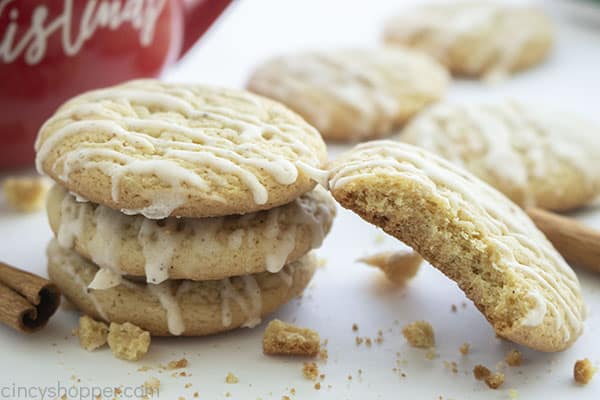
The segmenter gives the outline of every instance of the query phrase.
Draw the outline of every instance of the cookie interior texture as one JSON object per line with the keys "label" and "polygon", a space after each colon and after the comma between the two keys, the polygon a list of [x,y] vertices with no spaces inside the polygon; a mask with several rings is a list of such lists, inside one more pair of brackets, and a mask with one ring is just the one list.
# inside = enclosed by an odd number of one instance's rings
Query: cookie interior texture
{"label": "cookie interior texture", "polygon": [[546,209],[562,211],[582,206],[595,198],[600,191],[600,128],[571,114],[512,100],[505,100],[493,103],[453,104],[449,103],[437,105],[425,111],[409,123],[398,138],[403,141],[425,148],[470,171],[502,192],[522,207],[534,206]]}
{"label": "cookie interior texture", "polygon": [[55,185],[50,192],[47,202],[48,220],[62,248],[71,249],[101,267],[127,275],[146,276],[149,282],[159,283],[167,279],[209,280],[268,271],[277,272],[285,265],[297,260],[314,248],[319,247],[330,228],[336,211],[334,201],[325,189],[318,187],[288,204],[271,209],[250,214],[208,218],[169,218],[162,220],[151,220],[139,215],[129,216],[107,207],[88,202],[77,202],[76,198],[59,185]]}
{"label": "cookie interior texture", "polygon": [[280,104],[244,91],[196,85],[170,84],[152,80],[140,80],[84,93],[66,102],[41,128],[36,144],[38,171],[45,173],[80,197],[131,214],[141,214],[154,220],[170,216],[206,217],[250,213],[288,203],[313,188],[322,175],[321,169],[327,158],[325,145],[318,131],[304,121],[301,117]]}
{"label": "cookie interior texture", "polygon": [[548,56],[553,44],[553,28],[551,23],[541,10],[530,7],[520,7],[496,4],[492,2],[457,1],[446,4],[434,4],[422,6],[390,19],[386,25],[384,35],[386,43],[399,44],[423,50],[435,57],[457,75],[492,77],[525,69],[541,62]]}
{"label": "cookie interior texture", "polygon": [[408,49],[381,48],[368,50],[360,49],[321,52],[317,51],[283,55],[266,61],[255,70],[248,82],[249,90],[282,102],[301,115],[310,123],[316,127],[327,140],[349,142],[387,136],[426,106],[440,99],[444,94],[449,81],[448,74],[440,64],[425,54]]}
{"label": "cookie interior texture", "polygon": [[484,182],[439,157],[410,145],[388,141],[377,141],[358,146],[333,162],[330,174],[331,192],[341,204],[410,246],[434,266],[455,281],[491,323],[498,335],[538,350],[547,351],[560,351],[570,346],[582,332],[584,312],[579,283],[573,271],[518,206]]}
{"label": "cookie interior texture", "polygon": [[96,266],[70,250],[62,249],[54,239],[48,247],[48,272],[51,279],[68,299],[85,313],[99,320],[121,323],[130,322],[148,331],[155,336],[202,336],[230,330],[241,327],[252,327],[258,324],[262,318],[301,293],[308,284],[316,269],[316,257],[311,253],[288,265],[276,274],[266,272],[219,280],[200,281],[170,280],[158,285],[147,284],[134,280],[125,280],[118,286],[104,290],[95,290],[87,288],[98,270]]}

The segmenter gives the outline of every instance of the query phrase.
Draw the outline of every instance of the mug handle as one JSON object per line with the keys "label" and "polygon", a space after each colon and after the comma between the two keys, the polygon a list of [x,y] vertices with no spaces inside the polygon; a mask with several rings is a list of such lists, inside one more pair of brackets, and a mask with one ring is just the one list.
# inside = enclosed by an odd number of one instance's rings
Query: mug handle
{"label": "mug handle", "polygon": [[185,28],[182,49],[179,56],[180,59],[209,28],[212,24],[231,2],[231,0],[183,0]]}

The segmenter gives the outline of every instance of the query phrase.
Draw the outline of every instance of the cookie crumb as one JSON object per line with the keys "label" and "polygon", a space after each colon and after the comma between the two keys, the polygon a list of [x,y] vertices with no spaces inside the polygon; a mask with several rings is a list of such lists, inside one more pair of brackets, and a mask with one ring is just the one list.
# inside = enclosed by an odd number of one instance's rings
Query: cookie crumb
{"label": "cookie crumb", "polygon": [[107,339],[109,330],[108,326],[104,322],[96,321],[86,315],[80,317],[79,322],[79,326],[77,330],[77,335],[79,338],[80,347],[88,351],[93,351],[103,346],[107,343]]}
{"label": "cookie crumb", "polygon": [[473,372],[475,379],[480,380],[482,380],[486,378],[491,375],[491,371],[486,367],[482,365],[479,364],[474,367]]}
{"label": "cookie crumb", "polygon": [[358,335],[355,339],[356,345],[358,346],[362,344],[363,343],[363,339],[362,337],[358,337]]}
{"label": "cookie crumb", "polygon": [[402,333],[410,345],[414,347],[425,348],[430,348],[435,346],[435,341],[433,329],[431,325],[428,322],[420,320],[407,325],[402,329]]}
{"label": "cookie crumb", "polygon": [[319,358],[324,361],[327,361],[328,359],[328,350],[326,349],[321,349],[321,351],[319,353]]}
{"label": "cookie crumb", "polygon": [[515,349],[511,349],[508,353],[505,358],[506,363],[510,366],[520,366],[522,363],[522,356],[521,352]]}
{"label": "cookie crumb", "polygon": [[358,261],[378,268],[383,271],[387,278],[392,282],[399,285],[403,285],[416,275],[422,262],[421,256],[417,253],[413,251],[393,251],[391,252],[384,252],[359,259]]}
{"label": "cookie crumb", "polygon": [[354,332],[358,331],[358,325],[355,323],[353,323],[352,327],[352,331],[354,331]]}
{"label": "cookie crumb", "polygon": [[154,377],[152,377],[145,381],[143,385],[146,391],[146,394],[150,394],[151,395],[155,393],[157,393],[160,388],[161,383],[160,380]]}
{"label": "cookie crumb", "polygon": [[497,389],[503,384],[505,379],[505,375],[500,372],[496,372],[491,374],[485,378],[485,382],[489,388],[493,389]]}
{"label": "cookie crumb", "polygon": [[181,358],[183,359],[170,361],[167,366],[166,369],[170,370],[186,368],[188,365],[188,360],[185,358]]}
{"label": "cookie crumb", "polygon": [[314,384],[314,389],[316,390],[320,390],[321,388],[321,384],[318,382]]}
{"label": "cookie crumb", "polygon": [[233,373],[229,372],[226,377],[225,380],[226,383],[231,384],[235,384],[239,383],[239,379]]}
{"label": "cookie crumb", "polygon": [[314,362],[305,362],[303,366],[303,374],[306,379],[312,380],[316,380],[319,375],[318,365]]}
{"label": "cookie crumb", "polygon": [[3,190],[7,203],[16,210],[22,212],[32,212],[42,209],[44,204],[45,199],[50,186],[49,182],[44,177],[9,177],[4,180],[3,185]]}
{"label": "cookie crumb", "polygon": [[118,358],[131,361],[136,361],[142,358],[148,351],[151,342],[151,338],[149,332],[145,331],[137,326],[128,322],[121,324],[112,322],[110,325],[107,340],[113,354]]}
{"label": "cookie crumb", "polygon": [[315,356],[319,354],[320,350],[320,339],[319,334],[315,331],[307,328],[303,328],[275,319],[270,322],[265,330],[263,337],[263,353],[269,355],[290,355]]}
{"label": "cookie crumb", "polygon": [[470,350],[470,347],[469,343],[464,342],[459,348],[459,350],[462,355],[466,355],[469,354]]}
{"label": "cookie crumb", "polygon": [[434,348],[429,348],[426,354],[426,359],[431,360],[432,360],[438,357],[438,354],[436,353]]}
{"label": "cookie crumb", "polygon": [[457,313],[457,306],[454,304],[452,304],[451,307],[451,311],[455,313],[456,311]]}
{"label": "cookie crumb", "polygon": [[595,370],[588,358],[586,358],[581,360],[577,360],[574,366],[574,378],[575,382],[583,385],[588,384],[591,380],[595,372]]}
{"label": "cookie crumb", "polygon": [[455,374],[458,373],[458,366],[456,362],[452,361],[453,362],[444,361],[444,365],[446,369],[448,369],[453,373]]}

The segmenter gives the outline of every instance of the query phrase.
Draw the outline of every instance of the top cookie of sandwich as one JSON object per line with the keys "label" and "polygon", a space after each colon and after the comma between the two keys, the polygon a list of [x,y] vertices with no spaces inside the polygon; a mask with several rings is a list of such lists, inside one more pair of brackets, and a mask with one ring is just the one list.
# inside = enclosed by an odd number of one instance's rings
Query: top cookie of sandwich
{"label": "top cookie of sandwich", "polygon": [[453,164],[427,151],[407,144],[389,141],[376,141],[358,146],[333,162],[330,178],[330,187],[334,196],[341,204],[410,246],[434,266],[453,279],[491,323],[498,335],[541,351],[560,351],[570,346],[582,333],[585,314],[579,282],[574,272],[522,210],[494,188]]}
{"label": "top cookie of sandwich", "polygon": [[427,105],[442,97],[448,83],[448,75],[445,69],[427,55],[408,49],[381,48],[366,50],[348,50],[325,52],[310,52],[285,55],[270,60],[259,66],[249,80],[248,88],[252,91],[282,102],[297,112],[318,129],[326,140],[355,141],[375,138],[390,134],[408,119]]}
{"label": "top cookie of sandwich", "polygon": [[555,210],[568,210],[585,204],[600,194],[600,128],[571,115],[514,101],[505,101],[496,103],[462,104],[448,104],[438,105],[426,111],[410,123],[401,134],[400,140],[425,148],[470,171],[502,192],[522,207],[533,206]]}
{"label": "top cookie of sandwich", "polygon": [[131,214],[141,214],[149,218],[157,219],[169,216],[206,217],[248,213],[285,204],[312,189],[322,174],[321,168],[326,161],[326,148],[318,132],[299,116],[276,102],[242,91],[194,85],[171,84],[150,80],[140,80],[82,94],[65,103],[41,128],[36,144],[38,168],[80,197]]}
{"label": "top cookie of sandwich", "polygon": [[387,43],[404,45],[424,50],[439,60],[455,74],[459,75],[492,77],[506,74],[530,67],[542,61],[550,51],[553,41],[553,32],[551,23],[545,15],[538,9],[496,4],[492,2],[476,1],[458,1],[445,4],[434,4],[418,7],[414,11],[392,18],[385,27],[384,38]]}

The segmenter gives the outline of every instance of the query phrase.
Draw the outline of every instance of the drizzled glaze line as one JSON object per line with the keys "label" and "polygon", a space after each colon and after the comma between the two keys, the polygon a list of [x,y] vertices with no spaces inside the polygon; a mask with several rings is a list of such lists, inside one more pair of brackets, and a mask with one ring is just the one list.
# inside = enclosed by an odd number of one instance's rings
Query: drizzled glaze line
{"label": "drizzled glaze line", "polygon": [[57,240],[52,240],[49,244],[47,250],[47,255],[50,263],[61,265],[62,267],[81,290],[84,296],[89,299],[97,313],[104,321],[109,322],[110,320],[92,290],[89,289],[87,284],[75,269],[76,262],[73,257],[69,256],[64,252],[60,250],[60,247],[56,241]]}

